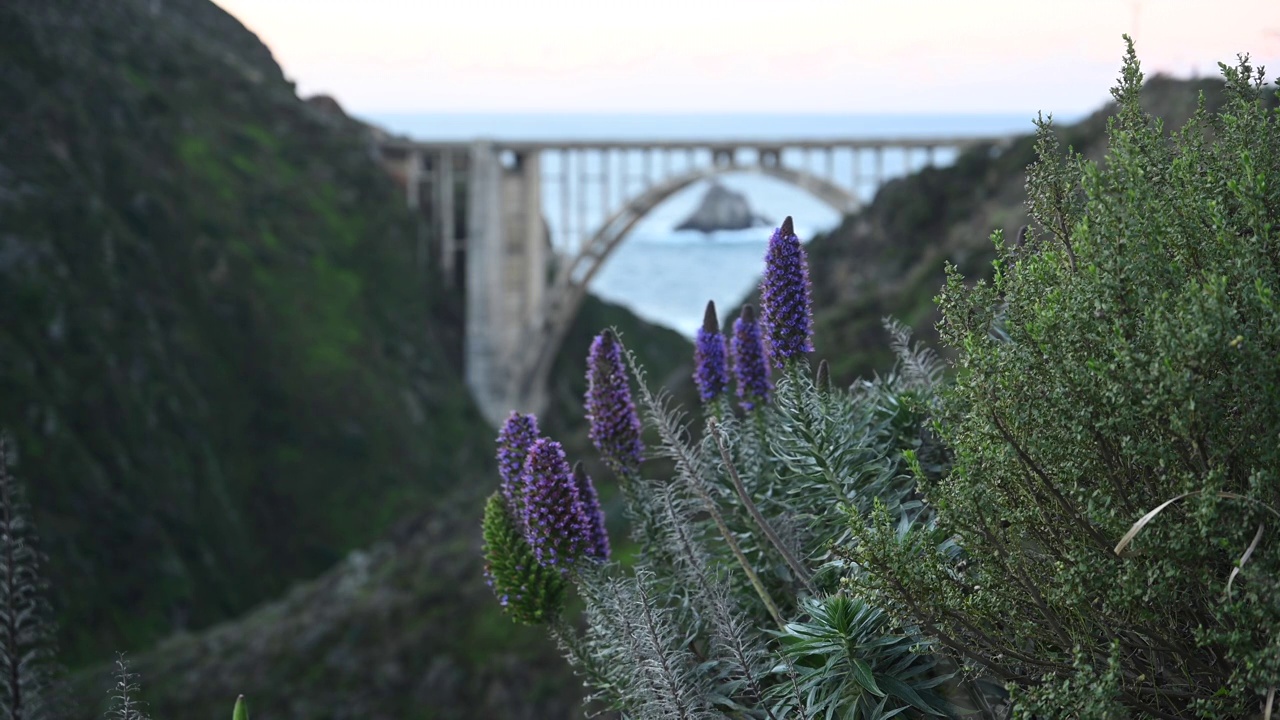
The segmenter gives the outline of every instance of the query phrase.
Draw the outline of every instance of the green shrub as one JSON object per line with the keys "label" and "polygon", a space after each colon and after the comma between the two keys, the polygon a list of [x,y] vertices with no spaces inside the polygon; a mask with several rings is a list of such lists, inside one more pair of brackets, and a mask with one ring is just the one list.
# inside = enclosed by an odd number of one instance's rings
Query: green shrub
{"label": "green shrub", "polygon": [[[968,287],[953,268],[940,299],[942,339],[959,352],[956,384],[944,392],[936,428],[953,454],[954,467],[939,479],[921,478],[922,493],[937,514],[936,525],[903,532],[886,512],[853,515],[854,555],[867,570],[849,582],[916,623],[972,670],[1001,679],[1013,692],[1017,714],[1026,717],[1240,717],[1258,712],[1280,681],[1280,547],[1275,534],[1280,489],[1280,119],[1263,105],[1263,77],[1243,59],[1236,68],[1223,67],[1230,99],[1218,113],[1200,112],[1172,138],[1138,106],[1142,74],[1130,43],[1109,129],[1109,155],[1100,165],[1060,151],[1049,123],[1040,123],[1037,159],[1026,184],[1035,228],[1025,246],[1009,249],[998,235],[994,282]],[[1144,513],[1179,497],[1151,520],[1121,554],[1116,544]],[[964,552],[938,548],[943,538],[955,540]]]}

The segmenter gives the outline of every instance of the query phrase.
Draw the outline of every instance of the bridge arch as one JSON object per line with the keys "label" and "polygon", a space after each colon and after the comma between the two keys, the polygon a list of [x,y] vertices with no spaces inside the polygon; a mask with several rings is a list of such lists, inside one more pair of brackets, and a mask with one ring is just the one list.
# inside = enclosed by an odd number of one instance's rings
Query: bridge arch
{"label": "bridge arch", "polygon": [[567,334],[586,296],[590,282],[640,221],[666,200],[699,182],[730,174],[751,174],[772,177],[806,191],[842,215],[855,213],[861,203],[853,193],[826,179],[810,173],[778,164],[742,165],[720,164],[693,170],[670,178],[651,186],[624,203],[601,224],[577,253],[561,262],[547,291],[541,325],[528,328],[523,347],[538,349],[526,356],[526,363],[520,374],[520,392],[526,397],[534,397],[547,385],[552,367]]}
{"label": "bridge arch", "polygon": [[[857,210],[856,190],[876,189],[888,179],[883,162],[887,153],[900,154],[905,173],[913,171],[911,156],[923,153],[930,166],[936,149],[960,151],[974,146],[1007,147],[1010,137],[829,138],[823,139],[631,141],[572,140],[550,141],[422,141],[379,135],[374,138],[384,164],[404,186],[408,206],[424,221],[416,250],[420,264],[438,251],[439,280],[465,289],[464,361],[466,381],[485,418],[496,427],[512,409],[535,413],[545,408],[551,367],[595,274],[641,219],[664,200],[697,182],[729,173],[753,173],[769,176],[805,190],[844,214]],[[632,154],[640,154],[646,188],[611,212],[582,244],[558,256],[548,241],[542,190],[542,158],[558,152],[559,168],[545,179],[562,187],[562,214],[567,217],[573,204],[579,208],[579,230],[585,225],[586,193],[600,190],[610,208],[610,156],[619,158],[614,176],[635,179]],[[851,160],[839,174],[851,173],[849,186],[835,183],[837,154]],[[683,154],[690,170],[673,174],[670,160]],[[825,176],[815,173],[810,153],[825,161]],[[594,153],[598,173],[584,161]],[[785,162],[803,152],[803,163]],[[662,165],[655,179],[651,159]],[[579,182],[570,183],[571,165]]]}

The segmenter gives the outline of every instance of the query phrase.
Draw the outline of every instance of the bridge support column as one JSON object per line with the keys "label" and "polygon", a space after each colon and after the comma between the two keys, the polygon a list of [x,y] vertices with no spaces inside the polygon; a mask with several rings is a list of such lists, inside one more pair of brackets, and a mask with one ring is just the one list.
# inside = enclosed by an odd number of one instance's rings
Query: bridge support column
{"label": "bridge support column", "polygon": [[458,256],[456,222],[454,163],[452,151],[443,149],[434,159],[434,183],[436,212],[434,218],[439,236],[441,260],[441,267],[446,285],[453,286],[457,278],[457,264]]}
{"label": "bridge support column", "polygon": [[540,413],[546,404],[546,387],[525,388],[526,369],[539,348],[521,346],[528,341],[525,328],[544,326],[543,311],[549,250],[541,210],[541,171],[537,153],[519,155],[511,167],[503,168],[497,148],[490,142],[477,142],[471,148],[468,201],[467,315],[465,345],[467,383],[485,418],[497,427],[511,410]]}
{"label": "bridge support column", "polygon": [[862,197],[861,156],[858,148],[851,148],[852,176],[852,188],[854,196],[860,200]]}
{"label": "bridge support column", "polygon": [[407,155],[405,162],[406,201],[409,208],[416,211],[420,206],[421,196],[421,182],[423,163],[423,153],[418,150],[412,150]]}

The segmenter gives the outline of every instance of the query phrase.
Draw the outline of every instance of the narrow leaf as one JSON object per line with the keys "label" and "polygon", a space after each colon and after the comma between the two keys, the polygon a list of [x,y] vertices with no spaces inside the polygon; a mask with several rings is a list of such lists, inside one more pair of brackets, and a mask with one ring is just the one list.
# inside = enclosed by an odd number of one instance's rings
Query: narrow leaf
{"label": "narrow leaf", "polygon": [[910,686],[896,678],[889,676],[881,676],[880,681],[890,694],[905,701],[917,709],[931,715],[943,715],[940,711],[927,701]]}
{"label": "narrow leaf", "polygon": [[248,715],[247,704],[243,695],[239,695],[236,701],[233,711],[233,720],[249,720]]}
{"label": "narrow leaf", "polygon": [[1136,522],[1132,526],[1119,541],[1114,550],[1117,555],[1121,555],[1125,549],[1141,531],[1150,522],[1161,512],[1170,505],[1178,501],[1197,493],[1195,492],[1189,492],[1177,496],[1161,504],[1143,516]]}
{"label": "narrow leaf", "polygon": [[[1119,541],[1114,550],[1117,555],[1121,555],[1126,548],[1143,528],[1168,506],[1187,497],[1206,492],[1202,490],[1184,493],[1164,502],[1139,519]],[[1273,508],[1246,496],[1233,492],[1219,491],[1215,493],[1218,498],[1246,501],[1280,518],[1280,512]]]}
{"label": "narrow leaf", "polygon": [[851,658],[853,669],[853,676],[856,682],[866,690],[879,697],[884,697],[885,693],[877,686],[871,667],[865,661],[859,658]]}
{"label": "narrow leaf", "polygon": [[1232,571],[1229,578],[1226,588],[1226,595],[1229,596],[1234,579],[1240,574],[1244,565],[1250,558],[1262,538],[1265,528],[1265,524],[1260,523],[1253,539]]}

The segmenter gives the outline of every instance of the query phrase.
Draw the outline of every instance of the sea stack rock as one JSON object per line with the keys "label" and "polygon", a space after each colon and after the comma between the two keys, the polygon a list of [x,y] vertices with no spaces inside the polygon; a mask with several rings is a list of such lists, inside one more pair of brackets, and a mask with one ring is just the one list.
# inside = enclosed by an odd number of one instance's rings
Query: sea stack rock
{"label": "sea stack rock", "polygon": [[721,230],[736,230],[771,225],[769,221],[753,212],[744,195],[729,189],[714,180],[695,211],[674,229],[679,230],[695,230],[705,233]]}

